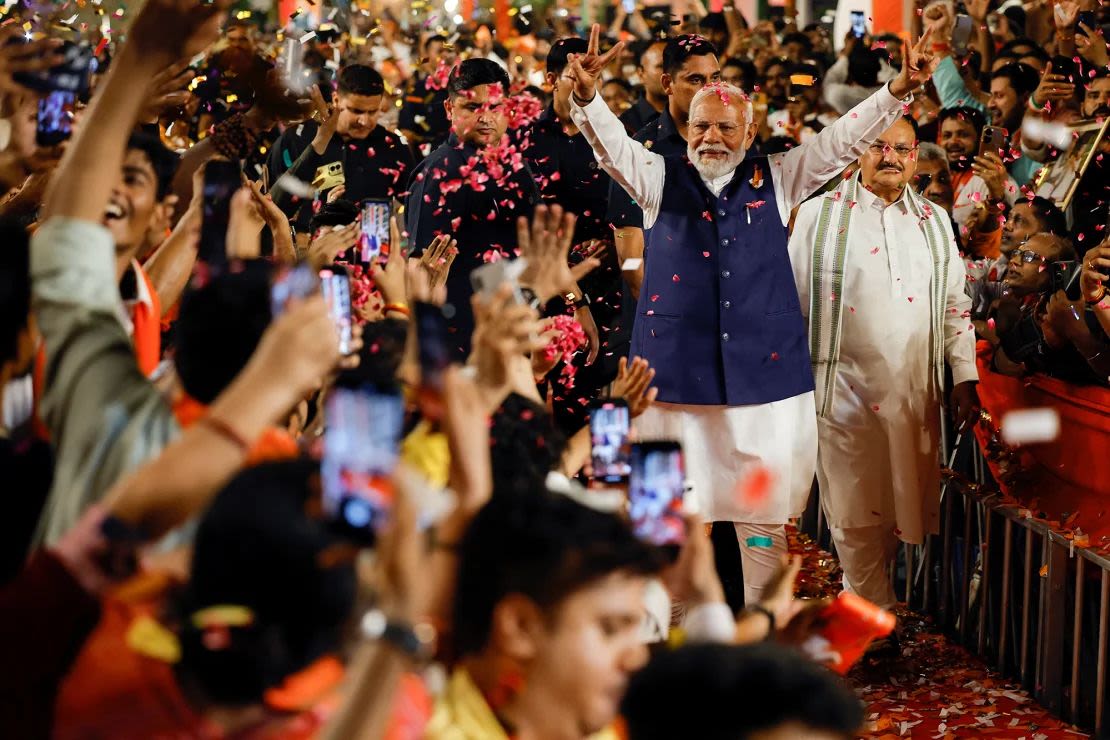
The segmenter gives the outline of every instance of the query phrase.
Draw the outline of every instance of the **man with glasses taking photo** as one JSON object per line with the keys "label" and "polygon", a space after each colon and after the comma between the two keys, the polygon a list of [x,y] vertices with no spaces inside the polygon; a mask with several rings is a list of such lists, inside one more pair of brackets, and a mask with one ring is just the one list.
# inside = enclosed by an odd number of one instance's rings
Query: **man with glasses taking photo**
{"label": "man with glasses taking photo", "polygon": [[859,160],[859,171],[828,193],[800,206],[789,246],[803,311],[808,317],[818,416],[818,477],[822,501],[843,568],[845,588],[887,609],[897,601],[886,569],[900,541],[919,544],[938,528],[940,415],[947,359],[954,379],[951,406],[957,427],[969,429],[977,408],[974,331],[969,318],[971,301],[964,291],[965,271],[947,211],[908,187],[917,170],[918,144],[914,125],[902,117],[867,146]]}

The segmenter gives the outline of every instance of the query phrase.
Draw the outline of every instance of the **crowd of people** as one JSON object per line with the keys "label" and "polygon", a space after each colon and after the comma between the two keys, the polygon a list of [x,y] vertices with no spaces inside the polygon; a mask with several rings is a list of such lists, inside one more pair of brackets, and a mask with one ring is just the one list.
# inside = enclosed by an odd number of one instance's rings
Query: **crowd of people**
{"label": "crowd of people", "polygon": [[[23,738],[752,738],[851,738],[862,728],[864,707],[827,662],[830,621],[896,605],[889,565],[896,548],[938,531],[941,426],[977,423],[979,372],[1045,373],[1077,383],[1110,385],[1109,68],[1106,9],[1096,1],[923,3],[906,34],[873,35],[866,25],[837,40],[822,23],[799,27],[795,8],[757,23],[727,2],[722,11],[616,4],[588,22],[559,5],[517,8],[505,35],[481,12],[469,20],[424,3],[400,8],[341,3],[296,14],[285,23],[225,0],[146,0],[139,9],[8,3],[0,36],[0,452],[0,627],[6,731]],[[786,525],[805,510],[817,483],[852,605],[794,598],[800,559],[787,553]],[[653,523],[630,521],[630,512],[665,512]]]}

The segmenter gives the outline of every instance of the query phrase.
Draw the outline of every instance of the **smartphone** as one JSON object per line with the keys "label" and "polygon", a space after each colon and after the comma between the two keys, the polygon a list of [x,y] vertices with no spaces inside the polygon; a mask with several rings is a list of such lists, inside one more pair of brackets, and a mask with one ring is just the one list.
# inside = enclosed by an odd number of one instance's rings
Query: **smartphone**
{"label": "smartphone", "polygon": [[514,260],[503,259],[488,263],[477,268],[470,273],[471,284],[474,292],[486,298],[491,296],[505,283],[509,283],[512,287],[515,300],[519,303],[523,303],[524,299],[519,286],[518,280],[527,265],[526,259],[518,258]]}
{"label": "smartphone", "polygon": [[211,160],[205,166],[203,186],[202,225],[197,259],[211,267],[219,267],[227,263],[226,246],[226,236],[229,223],[231,199],[242,183],[240,167],[237,162],[221,160]]}
{"label": "smartphone", "polygon": [[288,38],[283,42],[279,56],[279,61],[282,77],[288,90],[296,94],[302,94],[308,91],[311,80],[311,74],[304,63],[304,56],[302,44],[296,38]]}
{"label": "smartphone", "polygon": [[402,396],[394,386],[363,385],[356,387],[338,386],[331,391],[326,402],[327,428],[325,432],[321,465],[322,510],[334,528],[367,544],[372,544],[388,519],[393,508],[394,492],[391,477],[398,458],[403,420]]}
{"label": "smartphone", "polygon": [[272,316],[276,318],[283,313],[291,300],[297,298],[306,298],[315,294],[320,288],[320,278],[316,271],[305,261],[294,266],[281,268],[275,277],[271,289],[271,304]]}
{"label": "smartphone", "polygon": [[967,55],[969,51],[969,44],[975,29],[974,21],[967,14],[960,14],[955,17],[953,28],[951,34],[951,45],[953,53],[956,57],[962,57]]}
{"label": "smartphone", "polygon": [[816,662],[820,663],[844,676],[864,653],[872,641],[886,636],[894,629],[896,621],[895,615],[860,597],[847,592],[841,592],[837,599],[820,611],[815,622],[816,629],[800,646],[803,652]]}
{"label": "smartphone", "polygon": [[56,146],[69,139],[71,135],[75,111],[76,93],[63,91],[54,91],[39,100],[37,119],[36,142],[39,146],[46,147]]}
{"label": "smartphone", "polygon": [[631,473],[631,448],[629,443],[630,415],[627,403],[622,399],[594,399],[590,406],[591,461],[594,480],[610,483],[622,483],[628,481]]}
{"label": "smartphone", "polygon": [[866,15],[864,11],[860,10],[853,10],[850,12],[851,22],[851,33],[858,39],[863,39],[867,32],[866,23]]}
{"label": "smartphone", "polygon": [[1096,15],[1094,11],[1080,11],[1077,15],[1075,28],[1075,32],[1087,36],[1087,32],[1083,30],[1080,24],[1082,24],[1093,30],[1097,30],[1096,19]]}
{"label": "smartphone", "polygon": [[367,199],[362,202],[360,226],[359,253],[359,262],[364,265],[369,265],[380,258],[383,253],[388,254],[388,247],[390,235],[391,202],[386,199]]}
{"label": "smartphone", "polygon": [[121,580],[133,576],[138,570],[138,550],[147,541],[140,530],[113,515],[108,515],[101,521],[100,531],[106,541],[107,546],[97,559],[101,568],[114,579]]}
{"label": "smartphone", "polygon": [[682,505],[685,487],[685,472],[683,455],[680,443],[673,441],[656,441],[632,444],[631,451],[628,509],[634,533],[645,541],[662,546],[680,546],[684,543],[686,534]]}
{"label": "smartphone", "polygon": [[630,14],[634,13],[636,8],[636,0],[622,0],[622,7],[625,13]]}
{"label": "smartphone", "polygon": [[[80,97],[88,93],[95,61],[92,47],[86,44],[78,44],[67,41],[55,51],[62,56],[62,61],[57,65],[41,72],[14,72],[12,77],[23,86],[43,94],[60,91],[73,93]],[[25,43],[23,36],[18,36],[9,43]]]}
{"label": "smartphone", "polygon": [[1063,290],[1069,300],[1076,301],[1082,297],[1082,293],[1080,281],[1081,267],[1081,262],[1072,260],[1054,262],[1050,265],[1051,271],[1051,290],[1053,294],[1058,291]]}
{"label": "smartphone", "polygon": [[321,269],[319,274],[322,293],[328,306],[330,314],[339,336],[339,350],[342,355],[347,355],[351,353],[353,339],[352,328],[352,308],[349,276],[345,266],[334,264]]}
{"label": "smartphone", "polygon": [[448,327],[446,318],[440,306],[417,301],[412,308],[416,326],[420,372],[421,405],[424,415],[433,418],[439,418],[442,414],[442,397],[444,389],[444,374],[450,363],[451,357],[448,342]]}
{"label": "smartphone", "polygon": [[345,183],[345,174],[342,162],[333,162],[318,167],[311,185],[317,192],[318,197],[324,191],[326,191]]}
{"label": "smartphone", "polygon": [[1008,147],[1008,131],[1003,128],[992,126],[985,126],[982,133],[979,154],[981,156],[988,152],[1004,157],[1005,152]]}

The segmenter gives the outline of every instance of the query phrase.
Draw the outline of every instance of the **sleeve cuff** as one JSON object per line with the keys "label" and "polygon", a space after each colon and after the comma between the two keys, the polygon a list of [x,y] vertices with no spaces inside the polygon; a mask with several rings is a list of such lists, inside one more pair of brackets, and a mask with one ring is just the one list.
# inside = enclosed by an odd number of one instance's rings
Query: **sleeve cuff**
{"label": "sleeve cuff", "polygon": [[726,603],[713,602],[695,606],[688,613],[684,622],[684,628],[688,642],[703,642],[730,643],[734,641],[736,630],[736,624],[731,610]]}
{"label": "sleeve cuff", "polygon": [[37,299],[60,303],[89,305],[113,310],[119,301],[116,289],[115,244],[112,235],[105,227],[95,222],[56,217],[43,224],[31,238],[31,273],[34,292]]}
{"label": "sleeve cuff", "polygon": [[977,368],[975,362],[961,362],[954,364],[950,362],[954,385],[964,382],[978,382],[979,378]]}

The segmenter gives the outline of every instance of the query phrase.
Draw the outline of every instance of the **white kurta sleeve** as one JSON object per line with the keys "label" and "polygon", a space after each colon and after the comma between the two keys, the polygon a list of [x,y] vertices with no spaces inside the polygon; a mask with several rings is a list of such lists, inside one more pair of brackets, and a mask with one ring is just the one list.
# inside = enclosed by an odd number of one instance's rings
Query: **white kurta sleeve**
{"label": "white kurta sleeve", "polygon": [[651,151],[627,135],[624,125],[609,109],[599,94],[595,94],[591,102],[584,107],[571,100],[571,118],[591,146],[599,165],[630,194],[643,211],[645,228],[650,228],[658,216],[664,185],[665,170],[662,156]]}
{"label": "white kurta sleeve", "polygon": [[950,225],[944,220],[945,236],[948,243],[948,277],[946,307],[944,321],[944,340],[945,356],[952,372],[954,384],[978,380],[975,347],[975,332],[971,322],[970,312],[972,307],[972,300],[965,290],[966,274],[965,266],[957,248],[955,238]]}
{"label": "white kurta sleeve", "polygon": [[791,150],[769,156],[771,173],[783,224],[788,224],[790,211],[828,181],[860,157],[869,145],[902,115],[904,105],[913,99],[898,100],[889,92],[889,86],[885,85],[816,135]]}

